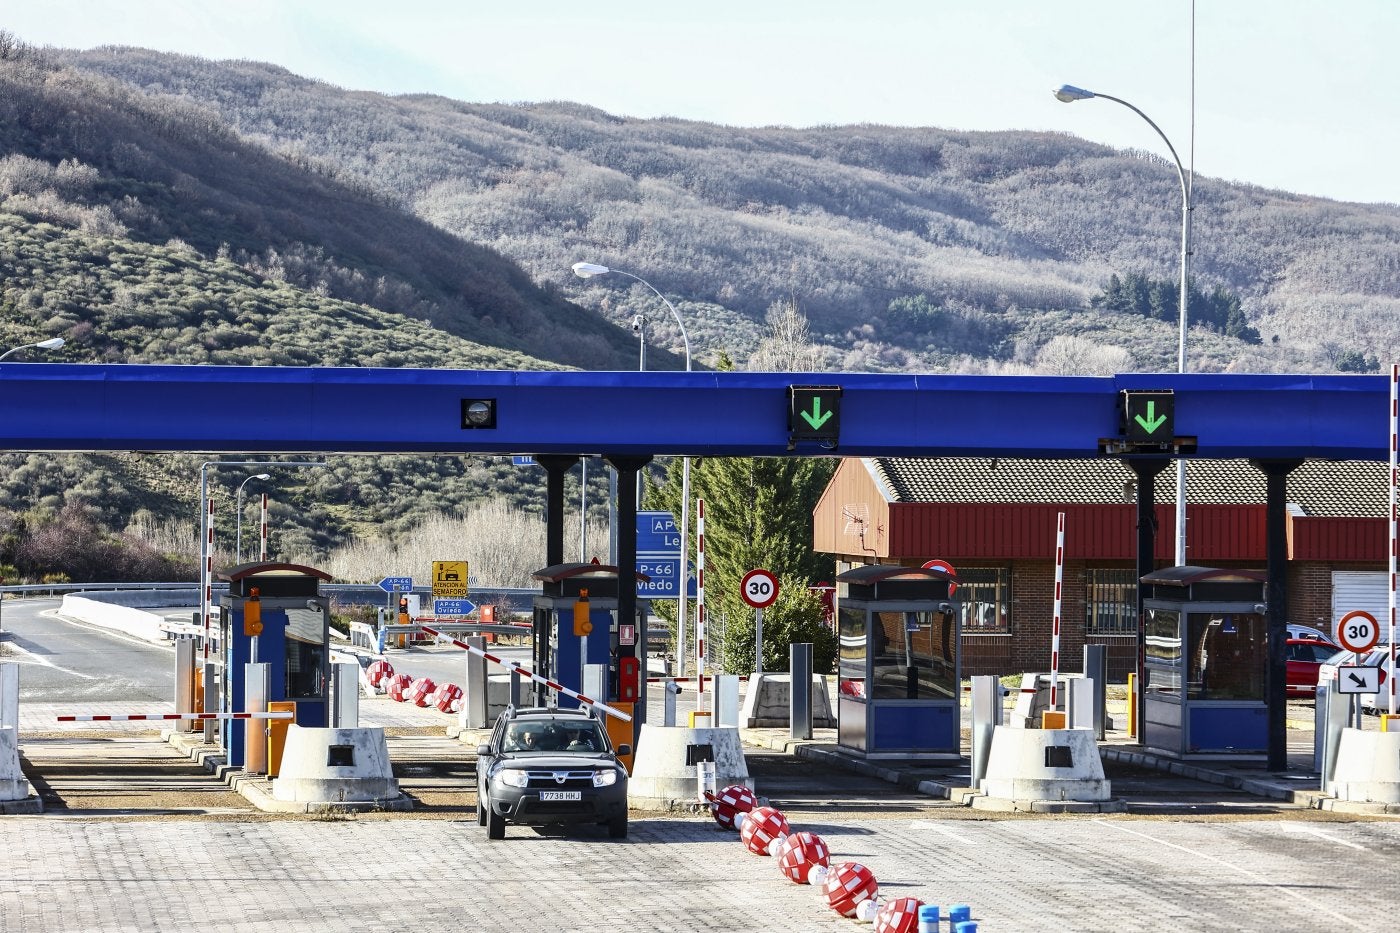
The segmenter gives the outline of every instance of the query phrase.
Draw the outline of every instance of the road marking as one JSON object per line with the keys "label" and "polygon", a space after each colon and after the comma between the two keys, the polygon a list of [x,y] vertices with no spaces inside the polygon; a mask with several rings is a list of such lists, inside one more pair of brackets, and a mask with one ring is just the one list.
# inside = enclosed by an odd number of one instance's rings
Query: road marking
{"label": "road marking", "polygon": [[1326,841],[1345,846],[1362,851],[1369,851],[1367,847],[1347,840],[1336,838],[1322,831],[1307,825],[1288,823],[1280,823],[1280,828],[1286,831],[1303,833],[1315,836]]}
{"label": "road marking", "polygon": [[1368,929],[1372,927],[1371,923],[1361,924],[1344,914],[1339,913],[1323,902],[1308,897],[1289,886],[1274,881],[1265,875],[1253,872],[1234,863],[1202,851],[1163,840],[1146,833],[1131,829],[1119,823],[1101,820],[1095,820],[1099,825],[1117,830],[1146,840],[1157,845],[1173,848],[1197,858],[1210,861],[1232,870],[1251,879],[1256,884],[1275,889],[1296,899],[1318,913],[1325,914],[1351,927],[1358,929]]}
{"label": "road marking", "polygon": [[6,660],[18,664],[34,664],[44,666],[68,675],[88,680],[99,680],[99,675],[87,674],[61,667],[46,659],[25,649],[16,642],[7,640],[5,644],[14,652],[24,656],[21,657],[8,656]]}
{"label": "road marking", "polygon": [[972,845],[975,841],[959,834],[946,829],[934,821],[917,819],[910,822],[910,829],[918,829],[931,830],[947,837],[961,844]]}

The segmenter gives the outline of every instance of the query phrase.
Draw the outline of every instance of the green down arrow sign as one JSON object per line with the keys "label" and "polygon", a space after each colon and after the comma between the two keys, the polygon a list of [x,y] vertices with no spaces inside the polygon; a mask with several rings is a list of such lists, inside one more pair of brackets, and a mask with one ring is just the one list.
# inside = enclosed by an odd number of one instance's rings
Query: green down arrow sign
{"label": "green down arrow sign", "polygon": [[1128,442],[1158,445],[1171,443],[1175,434],[1174,417],[1174,394],[1170,391],[1124,391],[1122,395],[1123,401],[1123,426],[1125,438]]}
{"label": "green down arrow sign", "polygon": [[794,386],[789,387],[789,409],[788,428],[791,440],[801,439],[832,441],[838,439],[840,423],[840,405],[842,390],[839,386]]}

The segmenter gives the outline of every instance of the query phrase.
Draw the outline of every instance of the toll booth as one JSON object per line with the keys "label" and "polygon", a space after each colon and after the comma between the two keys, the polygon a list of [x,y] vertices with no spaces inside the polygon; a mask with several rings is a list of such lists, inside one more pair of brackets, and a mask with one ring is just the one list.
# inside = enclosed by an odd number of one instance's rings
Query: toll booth
{"label": "toll booth", "polygon": [[[637,618],[621,625],[617,617],[619,584],[617,566],[588,563],[567,563],[544,568],[532,574],[542,585],[542,593],[533,599],[535,659],[535,671],[573,690],[590,696],[583,683],[583,664],[607,666],[606,695],[594,698],[611,703],[637,703],[646,685],[642,667],[645,657],[645,621],[649,607],[647,600],[637,600]],[[577,707],[579,702],[561,694],[557,704],[562,707]],[[537,684],[537,702],[544,703],[546,687]],[[645,575],[637,574],[637,579],[646,581]]]}
{"label": "toll booth", "polygon": [[868,758],[943,758],[960,755],[960,614],[950,595],[956,578],[942,570],[870,564],[837,575],[838,693],[838,747]]}
{"label": "toll booth", "polygon": [[[332,579],[328,574],[310,567],[281,563],[249,563],[218,572],[216,577],[229,583],[227,595],[221,596],[221,649],[226,688],[221,693],[222,712],[246,712],[246,664],[265,663],[269,666],[268,702],[294,701],[296,725],[321,728],[328,725],[329,645],[329,600],[318,592],[320,583]],[[223,720],[223,744],[230,766],[243,766],[246,760],[244,720]]]}
{"label": "toll booth", "polygon": [[1267,661],[1267,631],[1264,595],[1267,576],[1263,572],[1179,566],[1159,570],[1140,578],[1144,588],[1144,656],[1143,745],[1178,758],[1261,759],[1267,755],[1269,742],[1266,685]]}

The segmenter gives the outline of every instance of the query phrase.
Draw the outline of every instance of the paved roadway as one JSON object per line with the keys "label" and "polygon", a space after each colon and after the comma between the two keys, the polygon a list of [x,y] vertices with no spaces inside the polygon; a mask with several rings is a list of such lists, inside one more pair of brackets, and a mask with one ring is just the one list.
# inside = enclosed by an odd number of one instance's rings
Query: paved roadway
{"label": "paved roadway", "polygon": [[[390,731],[397,776],[424,806],[412,813],[313,818],[263,814],[161,742],[150,728],[28,736],[25,722],[51,721],[57,707],[46,689],[22,704],[21,739],[32,770],[61,804],[38,816],[0,816],[0,929],[49,931],[177,929],[583,931],[816,931],[861,929],[824,908],[817,891],[782,879],[772,859],[752,855],[704,814],[634,814],[630,839],[615,842],[593,828],[562,832],[510,827],[505,841],[490,843],[472,815],[469,748],[447,738],[429,712],[382,700],[365,700],[364,714],[399,723]],[[886,897],[912,895],[938,904],[968,903],[982,930],[1316,930],[1373,930],[1393,928],[1394,896],[1383,879],[1400,854],[1400,824],[1393,820],[1321,814],[1178,778],[1174,791],[1156,774],[1115,765],[1115,791],[1130,798],[1130,813],[1092,816],[1004,815],[970,810],[768,749],[746,750],[759,791],[781,807],[797,828],[822,834],[837,860],[856,859],[872,868]],[[93,641],[46,620],[35,634],[9,601],[2,622],[17,646],[35,646],[21,675],[27,687],[106,658],[127,659],[160,648]],[[155,690],[155,705],[168,708],[168,688]],[[102,691],[120,691],[122,675],[113,674]],[[65,645],[87,662],[66,664]]]}

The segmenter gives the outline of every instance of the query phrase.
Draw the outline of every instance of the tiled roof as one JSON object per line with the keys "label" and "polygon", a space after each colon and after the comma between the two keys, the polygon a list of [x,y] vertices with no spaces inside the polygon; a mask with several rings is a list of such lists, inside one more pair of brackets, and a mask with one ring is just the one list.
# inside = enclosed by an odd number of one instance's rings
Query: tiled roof
{"label": "tiled roof", "polygon": [[[1003,503],[1067,503],[1105,504],[1135,501],[1135,474],[1117,458],[1070,460],[1024,460],[993,458],[878,458],[871,461],[877,477],[883,480],[896,502]],[[1388,507],[1387,463],[1306,461],[1288,476],[1287,501],[1308,516],[1385,518]],[[1264,504],[1266,500],[1265,474],[1245,460],[1187,460],[1187,495],[1189,504]],[[1170,466],[1157,475],[1154,492],[1157,503],[1175,503],[1177,470]]]}

